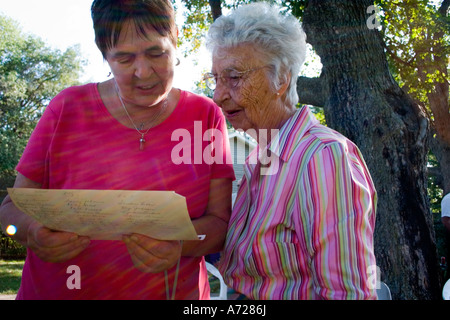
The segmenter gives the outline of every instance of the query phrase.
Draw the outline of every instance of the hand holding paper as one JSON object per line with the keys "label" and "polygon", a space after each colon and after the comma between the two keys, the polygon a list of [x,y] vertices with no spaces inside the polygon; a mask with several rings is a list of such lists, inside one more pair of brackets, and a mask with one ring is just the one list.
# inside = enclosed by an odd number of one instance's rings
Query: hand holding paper
{"label": "hand holding paper", "polygon": [[26,247],[30,249],[43,261],[57,263],[66,261],[75,257],[90,245],[90,239],[87,237],[83,237],[72,233],[61,231],[53,231],[36,221],[28,227]]}
{"label": "hand holding paper", "polygon": [[182,250],[182,241],[167,241],[157,240],[138,234],[134,234],[130,236],[124,236],[124,240],[134,266],[142,272],[158,273],[168,269],[176,264],[180,258]]}

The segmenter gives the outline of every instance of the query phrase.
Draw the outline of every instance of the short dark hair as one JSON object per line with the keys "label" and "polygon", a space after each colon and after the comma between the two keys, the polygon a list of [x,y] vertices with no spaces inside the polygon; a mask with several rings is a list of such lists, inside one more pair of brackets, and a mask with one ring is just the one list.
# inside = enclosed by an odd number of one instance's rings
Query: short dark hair
{"label": "short dark hair", "polygon": [[104,58],[106,59],[106,52],[117,44],[118,39],[123,26],[124,22],[131,19],[135,23],[137,30],[141,35],[145,36],[145,27],[150,25],[162,36],[168,36],[175,47],[177,43],[177,29],[175,21],[175,13],[170,0],[94,0],[91,8],[91,12],[95,36],[95,41]]}

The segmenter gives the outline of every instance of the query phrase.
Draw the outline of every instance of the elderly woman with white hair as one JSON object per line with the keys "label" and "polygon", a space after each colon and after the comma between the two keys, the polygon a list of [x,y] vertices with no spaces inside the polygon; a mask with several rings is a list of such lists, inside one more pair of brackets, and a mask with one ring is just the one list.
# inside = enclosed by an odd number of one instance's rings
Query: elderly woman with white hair
{"label": "elderly woman with white hair", "polygon": [[305,59],[306,37],[297,19],[288,14],[282,14],[279,9],[263,2],[240,7],[229,15],[218,18],[208,32],[207,44],[212,54],[212,72],[204,77],[214,90],[214,101],[218,104],[233,127],[251,133],[258,142],[258,147],[248,157],[244,166],[244,174],[236,199],[219,268],[227,284],[244,298],[253,299],[376,299],[376,264],[373,247],[373,239],[376,205],[376,191],[363,158],[356,145],[337,132],[320,124],[314,117],[307,106],[297,107],[296,78]]}

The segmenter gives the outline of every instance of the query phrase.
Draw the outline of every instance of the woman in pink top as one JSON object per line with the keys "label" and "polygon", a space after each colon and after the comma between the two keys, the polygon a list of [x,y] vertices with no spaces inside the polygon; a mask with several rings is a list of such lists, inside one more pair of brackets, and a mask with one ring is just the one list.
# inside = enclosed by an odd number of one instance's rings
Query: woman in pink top
{"label": "woman in pink top", "polygon": [[[0,213],[2,229],[12,224],[18,228],[14,238],[28,248],[18,299],[193,299],[208,299],[209,288],[203,255],[220,251],[223,245],[231,207],[231,182],[234,177],[229,151],[225,121],[219,108],[209,99],[173,88],[172,84],[174,71],[177,35],[173,9],[169,0],[124,1],[96,0],[91,7],[97,45],[111,68],[114,78],[105,82],[69,88],[57,95],[46,109],[31,137],[17,168],[18,175],[14,188],[25,188],[121,190],[170,190],[186,197],[188,211],[197,233],[206,235],[205,241],[161,241],[138,234],[124,235],[122,241],[97,240],[71,233],[51,230],[30,218],[14,206],[9,197],[4,200]],[[198,159],[195,153],[210,148],[214,145],[214,159]],[[80,278],[77,286],[70,285],[69,278],[74,267]],[[220,133],[220,139],[205,139],[204,132]]]}

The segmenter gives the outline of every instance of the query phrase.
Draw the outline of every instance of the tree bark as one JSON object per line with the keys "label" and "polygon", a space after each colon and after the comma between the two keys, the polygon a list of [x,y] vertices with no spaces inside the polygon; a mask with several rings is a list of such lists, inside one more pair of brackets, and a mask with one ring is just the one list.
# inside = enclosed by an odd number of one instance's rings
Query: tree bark
{"label": "tree bark", "polygon": [[[390,288],[394,299],[439,299],[441,290],[438,260],[432,218],[427,197],[426,162],[428,147],[428,122],[424,112],[395,82],[389,72],[381,38],[377,30],[368,28],[366,22],[369,17],[367,10],[373,1],[327,0],[310,0],[304,14],[303,26],[308,37],[308,41],[320,56],[323,67],[320,90],[329,94],[322,102],[327,124],[347,136],[359,146],[365,158],[378,192],[378,203],[375,236],[375,252],[382,279]],[[303,85],[306,93],[306,80],[299,80]],[[300,93],[300,102],[304,102]]]}
{"label": "tree bark", "polygon": [[300,101],[304,104],[313,105],[317,107],[324,107],[328,95],[327,91],[326,80],[323,72],[321,77],[314,78],[302,77],[298,77],[297,82],[297,91]]}

